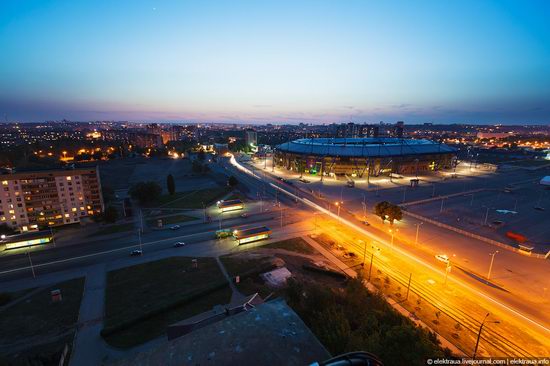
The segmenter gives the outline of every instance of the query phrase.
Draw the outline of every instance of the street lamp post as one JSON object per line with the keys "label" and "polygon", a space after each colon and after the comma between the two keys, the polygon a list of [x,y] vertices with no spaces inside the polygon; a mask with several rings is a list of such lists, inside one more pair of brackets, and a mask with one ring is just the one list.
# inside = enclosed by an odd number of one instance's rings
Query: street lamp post
{"label": "street lamp post", "polygon": [[28,256],[30,264],[31,271],[33,276],[33,278],[37,278],[36,277],[33,265],[30,254],[30,251],[27,251]]}
{"label": "street lamp post", "polygon": [[496,252],[490,253],[491,259],[490,265],[487,277],[487,280],[489,280],[491,275],[494,259],[495,255],[500,252],[498,250],[494,251]]}
{"label": "street lamp post", "polygon": [[424,224],[422,223],[424,222],[420,222],[418,223],[417,223],[415,239],[415,245],[417,245],[418,244],[419,230],[420,225]]}
{"label": "street lamp post", "polygon": [[442,197],[441,202],[440,213],[443,212],[444,203],[445,199],[445,197]]}
{"label": "street lamp post", "polygon": [[340,202],[335,202],[335,204],[338,208],[338,213],[337,211],[338,217],[339,219],[340,217],[340,209],[341,207]]}
{"label": "street lamp post", "polygon": [[361,240],[359,240],[360,244],[362,241],[364,244],[363,260],[362,264],[360,265],[363,267],[364,267],[366,258],[366,242],[365,242]]}
{"label": "street lamp post", "polygon": [[141,231],[142,230],[138,229],[138,236],[140,251],[142,251],[142,244]]}
{"label": "street lamp post", "polygon": [[369,273],[368,280],[370,283],[371,278],[372,268],[373,263],[374,251],[371,254],[371,259],[369,269]]}
{"label": "street lamp post", "polygon": [[[487,313],[480,325],[477,338],[476,343],[473,354],[472,359],[475,359],[477,352],[480,339],[483,328],[486,322],[486,319],[489,317],[490,313]],[[488,323],[500,324],[500,321],[492,321]]]}
{"label": "street lamp post", "polygon": [[489,211],[490,209],[490,207],[486,207],[486,212],[484,220],[484,226],[488,225],[487,224]]}

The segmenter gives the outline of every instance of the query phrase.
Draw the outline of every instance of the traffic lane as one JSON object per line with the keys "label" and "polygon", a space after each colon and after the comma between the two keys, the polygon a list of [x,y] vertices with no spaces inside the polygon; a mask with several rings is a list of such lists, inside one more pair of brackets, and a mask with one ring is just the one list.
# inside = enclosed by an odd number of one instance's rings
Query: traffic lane
{"label": "traffic lane", "polygon": [[[57,247],[50,245],[41,247],[37,246],[26,249],[15,249],[13,255],[0,256],[0,269],[4,269],[9,263],[22,259],[28,262],[27,253],[29,251],[33,259],[39,259],[45,256],[50,259],[54,258],[59,259],[92,253],[95,251],[101,251],[129,245],[138,242],[137,230],[121,234],[122,236],[99,239]],[[220,228],[218,220],[207,223],[199,223],[195,225],[186,225],[177,230],[152,230],[142,234],[142,240],[156,240],[169,238],[176,235],[191,234],[206,231],[213,233]],[[257,223],[275,218],[273,212],[256,213],[255,215],[244,218],[239,216],[235,216],[222,220],[222,228],[228,228],[236,225],[240,226],[244,225]]]}
{"label": "traffic lane", "polygon": [[[234,249],[239,247],[234,240],[228,239],[213,240],[209,232],[184,235],[166,239],[142,243],[143,254],[134,258],[149,257],[151,261],[163,251],[171,250],[178,255],[212,256],[228,250]],[[34,274],[38,277],[47,274],[52,274],[78,270],[90,265],[104,262],[109,263],[123,259],[128,261],[128,265],[132,265],[131,251],[139,249],[139,244],[132,244],[131,246],[114,249],[104,252],[72,258],[67,258],[63,260],[38,264],[33,263]],[[0,272],[0,290],[2,290],[2,282],[9,286],[16,280],[27,280],[32,281],[33,274],[28,261],[23,266],[10,271]],[[273,236],[295,232],[299,235],[303,235],[302,220],[287,221],[284,228],[280,228],[276,225],[279,220],[272,220],[266,224],[273,229]],[[175,241],[184,241],[186,245],[179,248],[174,248]],[[292,229],[297,225],[299,230]],[[211,243],[202,247],[204,243]],[[141,262],[136,259],[136,263]]]}
{"label": "traffic lane", "polygon": [[[62,259],[77,257],[126,247],[139,246],[138,236],[136,231],[130,238],[127,236],[114,240],[100,240],[72,246],[56,247],[31,253],[30,256],[33,264],[40,264]],[[219,227],[219,223],[210,223],[205,225],[195,226],[188,228],[183,227],[178,230],[154,231],[142,235],[142,242],[161,241],[175,241],[179,238],[190,235],[206,233],[210,238],[215,238],[215,232]],[[233,228],[265,224],[271,222],[275,224],[280,220],[280,217],[272,212],[254,215],[253,217],[243,218],[226,222],[222,222],[222,228]],[[29,255],[25,252],[20,254],[4,257],[0,259],[0,273],[5,271],[30,265]],[[295,215],[289,212],[284,214],[285,221],[296,220]]]}
{"label": "traffic lane", "polygon": [[[140,248],[139,243],[133,242],[120,243],[116,248],[109,248],[103,251],[95,251],[91,253],[81,254],[69,257],[66,256],[62,258],[50,257],[48,252],[44,252],[46,255],[38,259],[31,256],[33,266],[36,275],[71,269],[84,265],[95,264],[101,262],[110,261],[117,258],[129,256],[132,251]],[[144,254],[173,247],[175,242],[182,241],[186,243],[186,245],[214,239],[213,233],[209,231],[204,232],[192,233],[147,241],[142,244]],[[28,278],[32,273],[28,256],[24,255],[17,258],[17,260],[12,262],[9,267],[3,266],[0,272],[0,281],[6,281],[21,278],[19,273],[26,273]],[[274,229],[279,227],[280,219],[272,218],[263,223]],[[295,217],[287,217],[285,221],[285,225],[291,225],[300,222],[299,218]]]}

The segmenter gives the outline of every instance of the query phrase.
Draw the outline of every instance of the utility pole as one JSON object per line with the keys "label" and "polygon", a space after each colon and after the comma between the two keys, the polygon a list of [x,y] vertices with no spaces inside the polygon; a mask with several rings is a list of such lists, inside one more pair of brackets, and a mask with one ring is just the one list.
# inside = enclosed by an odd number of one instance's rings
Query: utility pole
{"label": "utility pole", "polygon": [[440,213],[444,212],[443,211],[445,197],[442,197],[441,202]]}
{"label": "utility pole", "polygon": [[490,254],[491,258],[490,266],[489,269],[487,277],[487,280],[489,280],[491,275],[494,259],[496,254],[500,252],[497,249],[496,251]]}
{"label": "utility pole", "polygon": [[138,236],[140,251],[142,251],[142,243],[141,232],[139,228],[138,231]]}
{"label": "utility pole", "polygon": [[53,246],[56,247],[55,239],[53,229],[51,226],[50,229],[52,240]]}
{"label": "utility pole", "polygon": [[374,253],[373,251],[371,254],[371,259],[369,269],[369,273],[368,280],[370,283],[371,277],[372,269]]}
{"label": "utility pole", "polygon": [[407,289],[406,298],[405,300],[408,300],[410,288],[412,277],[412,273],[410,273]]}

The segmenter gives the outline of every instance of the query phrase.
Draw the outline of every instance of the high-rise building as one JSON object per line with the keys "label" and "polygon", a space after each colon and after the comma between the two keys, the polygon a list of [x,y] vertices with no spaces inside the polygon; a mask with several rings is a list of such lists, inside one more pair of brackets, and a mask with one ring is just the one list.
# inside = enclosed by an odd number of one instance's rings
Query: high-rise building
{"label": "high-rise building", "polygon": [[99,174],[97,168],[92,168],[65,170],[49,170],[29,172],[22,172],[0,175],[0,224],[5,224],[22,232],[67,224],[78,223],[84,218],[102,213],[104,209]]}

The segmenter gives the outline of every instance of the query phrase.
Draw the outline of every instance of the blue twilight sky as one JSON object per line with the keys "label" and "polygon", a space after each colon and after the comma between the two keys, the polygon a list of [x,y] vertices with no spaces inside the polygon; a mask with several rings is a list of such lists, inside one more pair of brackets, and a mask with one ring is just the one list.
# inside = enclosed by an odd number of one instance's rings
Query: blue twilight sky
{"label": "blue twilight sky", "polygon": [[550,0],[487,1],[481,0],[421,1],[275,0],[271,1],[97,0],[0,0],[0,120],[40,121],[65,118],[73,120],[140,120],[282,122],[370,122],[403,120],[407,122],[471,123],[550,123]]}

